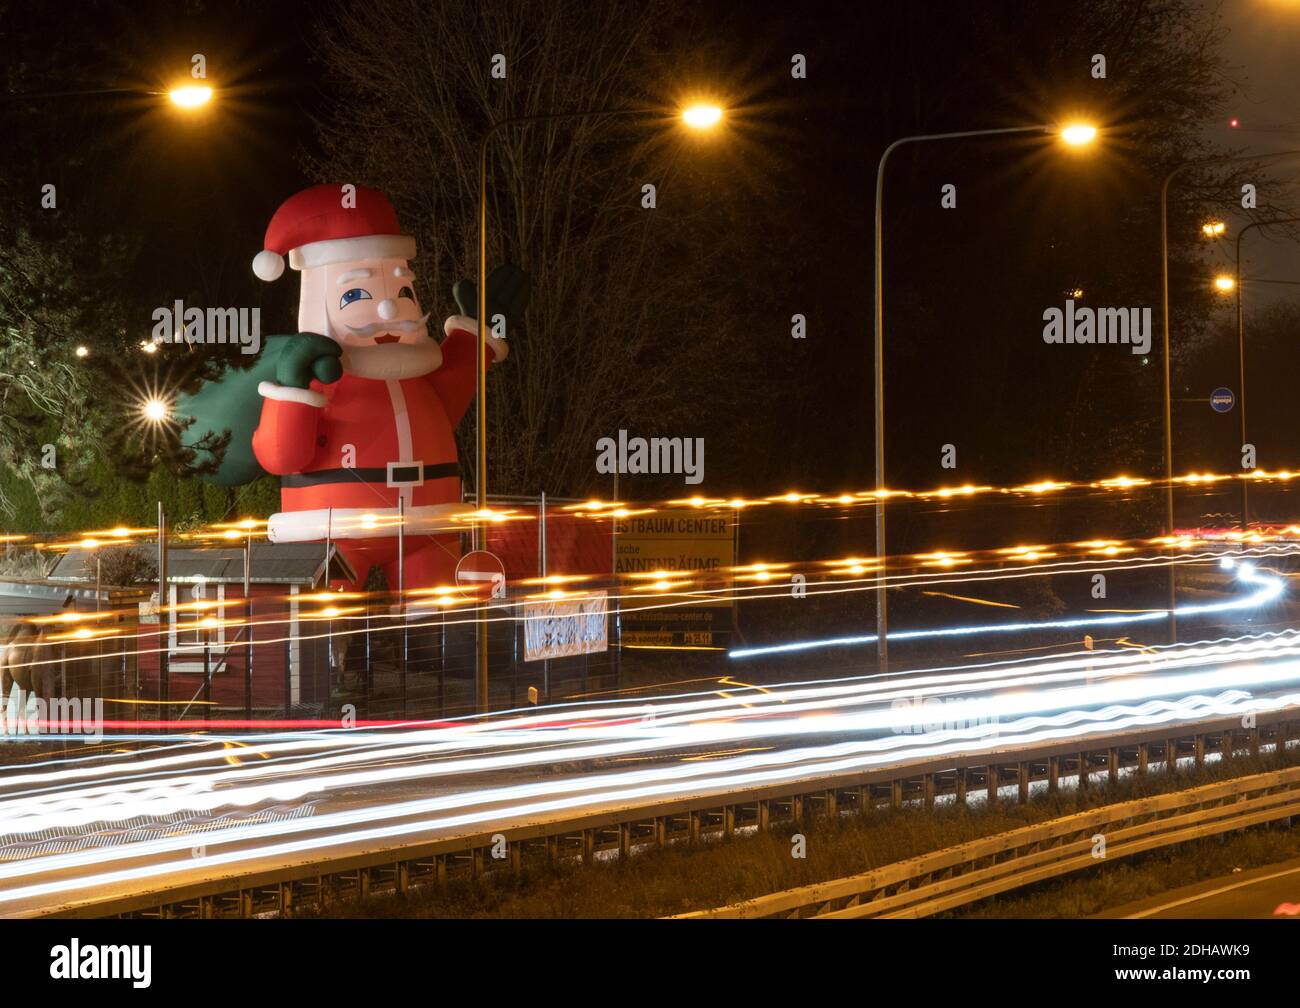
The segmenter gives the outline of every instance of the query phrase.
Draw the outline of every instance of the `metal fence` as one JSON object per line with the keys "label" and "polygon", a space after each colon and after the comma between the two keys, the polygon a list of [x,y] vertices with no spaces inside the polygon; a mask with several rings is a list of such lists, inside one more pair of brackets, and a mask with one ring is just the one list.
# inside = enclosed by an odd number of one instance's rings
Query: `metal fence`
{"label": "metal fence", "polygon": [[[620,680],[620,626],[611,523],[580,522],[562,510],[569,501],[540,498],[493,498],[492,505],[518,519],[487,529],[485,546],[504,559],[508,578],[503,596],[478,605],[463,597],[444,602],[426,586],[371,584],[364,593],[331,593],[328,587],[342,576],[340,555],[331,541],[284,548],[253,542],[251,535],[234,544],[169,532],[165,550],[146,540],[119,544],[81,539],[44,553],[57,559],[45,578],[0,578],[0,625],[1,711],[0,735],[15,735],[15,719],[32,720],[35,698],[102,698],[110,725],[146,725],[182,720],[237,725],[276,721],[340,723],[456,716],[477,710],[475,683],[477,641],[486,634],[489,657],[489,709],[500,710],[616,688]],[[545,601],[547,575],[559,569],[603,595],[606,613],[599,631],[574,654],[548,653],[526,637],[531,604]],[[166,587],[160,605],[158,581],[124,589],[101,583],[95,550],[111,545],[136,552],[162,569]],[[472,546],[465,532],[462,553]]]}

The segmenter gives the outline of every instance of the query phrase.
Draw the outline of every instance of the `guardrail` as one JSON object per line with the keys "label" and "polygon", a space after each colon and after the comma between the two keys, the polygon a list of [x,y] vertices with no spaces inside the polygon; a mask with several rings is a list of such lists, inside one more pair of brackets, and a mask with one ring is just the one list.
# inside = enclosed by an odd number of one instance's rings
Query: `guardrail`
{"label": "guardrail", "polygon": [[442,885],[457,874],[476,877],[519,871],[531,860],[579,859],[588,863],[676,843],[694,843],[804,819],[913,804],[927,808],[946,795],[963,804],[978,792],[1027,801],[1034,782],[1054,791],[1062,780],[1073,778],[1077,786],[1088,787],[1099,772],[1116,781],[1124,769],[1143,774],[1160,764],[1173,773],[1180,759],[1202,765],[1211,753],[1226,759],[1241,751],[1278,750],[1300,738],[1300,710],[1293,708],[1260,715],[1254,728],[1244,729],[1239,718],[1164,726],[1139,733],[1031,748],[1008,748],[739,791],[708,794],[650,805],[630,807],[371,851],[334,856],[316,854],[311,861],[249,871],[231,867],[229,875],[196,882],[160,885],[125,897],[72,899],[27,915],[32,916],[85,917],[239,917],[275,914],[290,916],[301,906],[327,907],[385,892],[404,894],[421,885]]}
{"label": "guardrail", "polygon": [[801,887],[714,909],[679,915],[683,918],[915,918],[933,915],[1041,881],[1154,849],[1300,815],[1300,768],[1291,768],[1101,808],[973,841],[849,877]]}

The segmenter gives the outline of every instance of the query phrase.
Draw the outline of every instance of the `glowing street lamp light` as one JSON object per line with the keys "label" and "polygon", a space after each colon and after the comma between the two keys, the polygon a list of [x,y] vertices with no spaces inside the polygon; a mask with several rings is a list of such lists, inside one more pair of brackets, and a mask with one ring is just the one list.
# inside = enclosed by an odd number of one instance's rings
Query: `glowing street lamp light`
{"label": "glowing street lamp light", "polygon": [[1230,293],[1235,289],[1236,283],[1234,277],[1226,274],[1222,274],[1215,277],[1214,285],[1217,290],[1222,293]]}
{"label": "glowing street lamp light", "polygon": [[156,398],[150,398],[141,405],[141,412],[145,419],[153,423],[160,423],[169,417],[169,407],[163,400]]}
{"label": "glowing street lamp light", "polygon": [[1084,146],[1093,142],[1098,134],[1097,128],[1093,125],[1081,123],[1076,123],[1065,126],[1060,133],[1062,140],[1067,144],[1073,146]]}
{"label": "glowing street lamp light", "polygon": [[210,86],[202,85],[188,85],[171,89],[167,94],[173,104],[179,107],[189,109],[198,108],[208,103],[213,95],[213,90]]}
{"label": "glowing street lamp light", "polygon": [[682,113],[682,120],[693,129],[704,130],[712,128],[722,120],[723,110],[716,105],[704,104],[698,104],[687,107]]}
{"label": "glowing street lamp light", "polygon": [[1218,220],[1209,221],[1202,225],[1202,232],[1206,237],[1211,238],[1220,236],[1224,234],[1226,230],[1226,223]]}

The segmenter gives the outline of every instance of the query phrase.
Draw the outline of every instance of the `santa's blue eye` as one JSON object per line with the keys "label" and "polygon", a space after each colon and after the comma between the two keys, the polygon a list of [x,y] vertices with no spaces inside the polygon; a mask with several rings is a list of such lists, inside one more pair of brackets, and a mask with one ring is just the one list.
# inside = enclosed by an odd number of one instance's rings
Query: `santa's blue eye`
{"label": "santa's blue eye", "polygon": [[371,295],[366,290],[359,288],[351,288],[342,295],[340,303],[340,309],[350,304],[363,299],[370,299]]}

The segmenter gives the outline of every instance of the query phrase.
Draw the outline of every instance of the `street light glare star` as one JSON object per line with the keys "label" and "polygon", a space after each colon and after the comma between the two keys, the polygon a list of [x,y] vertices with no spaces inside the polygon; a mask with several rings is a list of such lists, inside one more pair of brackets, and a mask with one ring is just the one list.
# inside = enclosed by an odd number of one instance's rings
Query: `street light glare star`
{"label": "street light glare star", "polygon": [[708,129],[719,123],[723,115],[723,111],[719,106],[708,104],[698,104],[687,107],[682,113],[683,121],[693,129]]}
{"label": "street light glare star", "polygon": [[1229,292],[1233,290],[1235,286],[1235,281],[1233,277],[1226,275],[1220,275],[1215,278],[1214,285],[1220,292]]}
{"label": "street light glare star", "polygon": [[170,100],[176,105],[183,108],[196,108],[204,105],[211,99],[213,92],[211,87],[204,85],[189,85],[172,89],[169,93]]}
{"label": "street light glare star", "polygon": [[1094,141],[1098,132],[1097,127],[1087,124],[1078,123],[1068,125],[1062,129],[1061,136],[1064,142],[1072,146],[1084,146]]}
{"label": "street light glare star", "polygon": [[167,404],[162,400],[155,398],[151,398],[144,403],[142,407],[142,413],[147,420],[157,423],[166,419],[169,412]]}

